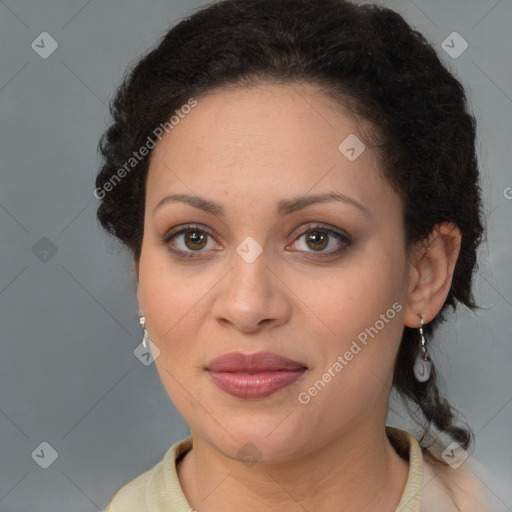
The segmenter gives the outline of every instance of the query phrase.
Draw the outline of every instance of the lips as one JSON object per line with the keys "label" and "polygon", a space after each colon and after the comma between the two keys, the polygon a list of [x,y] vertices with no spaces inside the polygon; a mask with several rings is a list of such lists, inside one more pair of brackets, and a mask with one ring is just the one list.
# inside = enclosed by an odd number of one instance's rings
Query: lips
{"label": "lips", "polygon": [[213,382],[223,391],[236,397],[246,399],[254,399],[265,398],[294,383],[307,371],[307,367],[302,363],[270,352],[262,352],[251,354],[245,354],[238,352],[234,352],[223,355],[212,360],[206,367]]}

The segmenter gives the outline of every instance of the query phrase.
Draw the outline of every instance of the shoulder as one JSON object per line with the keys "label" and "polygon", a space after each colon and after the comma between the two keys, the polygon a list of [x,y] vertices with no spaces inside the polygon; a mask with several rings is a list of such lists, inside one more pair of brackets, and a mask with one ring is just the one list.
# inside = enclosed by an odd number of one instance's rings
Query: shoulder
{"label": "shoulder", "polygon": [[162,459],[153,467],[140,475],[120,488],[107,506],[103,512],[146,512],[160,510],[175,510],[189,509],[180,487],[176,471],[176,461],[191,448],[192,442],[190,437],[172,445],[167,451]]}
{"label": "shoulder", "polygon": [[462,512],[494,512],[491,503],[491,497],[489,492],[479,476],[482,469],[476,462],[467,460],[463,464],[456,468],[438,461],[426,451],[423,457],[423,489],[422,512],[451,512],[455,510]]}
{"label": "shoulder", "polygon": [[120,488],[107,506],[103,512],[126,512],[138,510],[143,511],[147,510],[144,502],[147,483],[152,474],[161,462],[152,469],[140,475]]}
{"label": "shoulder", "polygon": [[427,450],[421,448],[415,436],[409,432],[393,427],[386,426],[386,430],[397,452],[409,461],[409,474],[407,483],[397,511],[410,510],[425,512],[498,512],[504,509],[499,508],[495,498],[484,482],[490,479],[488,472],[473,458],[467,459],[457,467],[453,467],[437,459]]}

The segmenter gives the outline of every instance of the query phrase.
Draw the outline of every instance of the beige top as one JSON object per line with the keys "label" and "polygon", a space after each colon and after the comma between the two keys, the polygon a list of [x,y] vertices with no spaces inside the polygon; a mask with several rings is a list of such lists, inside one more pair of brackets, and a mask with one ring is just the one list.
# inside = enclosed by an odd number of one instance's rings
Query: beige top
{"label": "beige top", "polygon": [[[161,460],[153,468],[137,477],[119,490],[105,510],[105,512],[190,512],[194,510],[187,501],[178,479],[176,464],[178,460],[192,448],[192,438],[190,437],[172,445]],[[425,463],[421,448],[414,436],[408,432],[391,426],[386,426],[386,433],[398,453],[409,462],[408,478],[401,498],[395,512],[450,512],[457,510],[442,482],[446,469]],[[476,511],[480,512],[492,510],[483,502],[471,495],[468,499],[467,489],[464,487],[465,498],[471,502],[463,505],[462,512]],[[474,490],[474,478],[464,482]],[[446,466],[452,473],[459,471]]]}

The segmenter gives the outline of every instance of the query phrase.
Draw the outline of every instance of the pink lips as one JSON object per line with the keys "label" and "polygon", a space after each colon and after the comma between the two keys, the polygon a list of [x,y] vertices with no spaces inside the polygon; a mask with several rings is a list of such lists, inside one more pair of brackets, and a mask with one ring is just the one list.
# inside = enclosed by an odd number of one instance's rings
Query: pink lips
{"label": "pink lips", "polygon": [[206,367],[214,383],[222,390],[238,398],[251,399],[264,398],[290,385],[299,379],[306,372],[307,367],[301,363],[270,352],[262,352],[251,354],[245,354],[236,352],[223,355],[212,360]]}

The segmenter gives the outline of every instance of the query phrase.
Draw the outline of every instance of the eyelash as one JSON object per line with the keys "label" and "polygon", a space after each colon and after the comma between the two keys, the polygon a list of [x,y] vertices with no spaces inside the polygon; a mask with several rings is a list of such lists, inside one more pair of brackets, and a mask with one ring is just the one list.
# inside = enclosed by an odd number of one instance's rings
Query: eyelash
{"label": "eyelash", "polygon": [[[345,234],[335,231],[320,224],[314,224],[306,227],[298,233],[293,243],[294,243],[304,235],[315,231],[319,231],[335,238],[342,244],[340,248],[326,252],[304,251],[297,251],[311,254],[306,258],[316,259],[332,257],[338,254],[352,244],[352,240]],[[200,254],[206,252],[202,250],[192,251],[184,251],[180,249],[173,249],[169,246],[172,239],[188,232],[194,232],[207,235],[213,239],[213,235],[209,230],[194,224],[190,224],[172,231],[164,237],[163,242],[171,253],[177,257],[183,259],[190,259],[200,257]]]}

